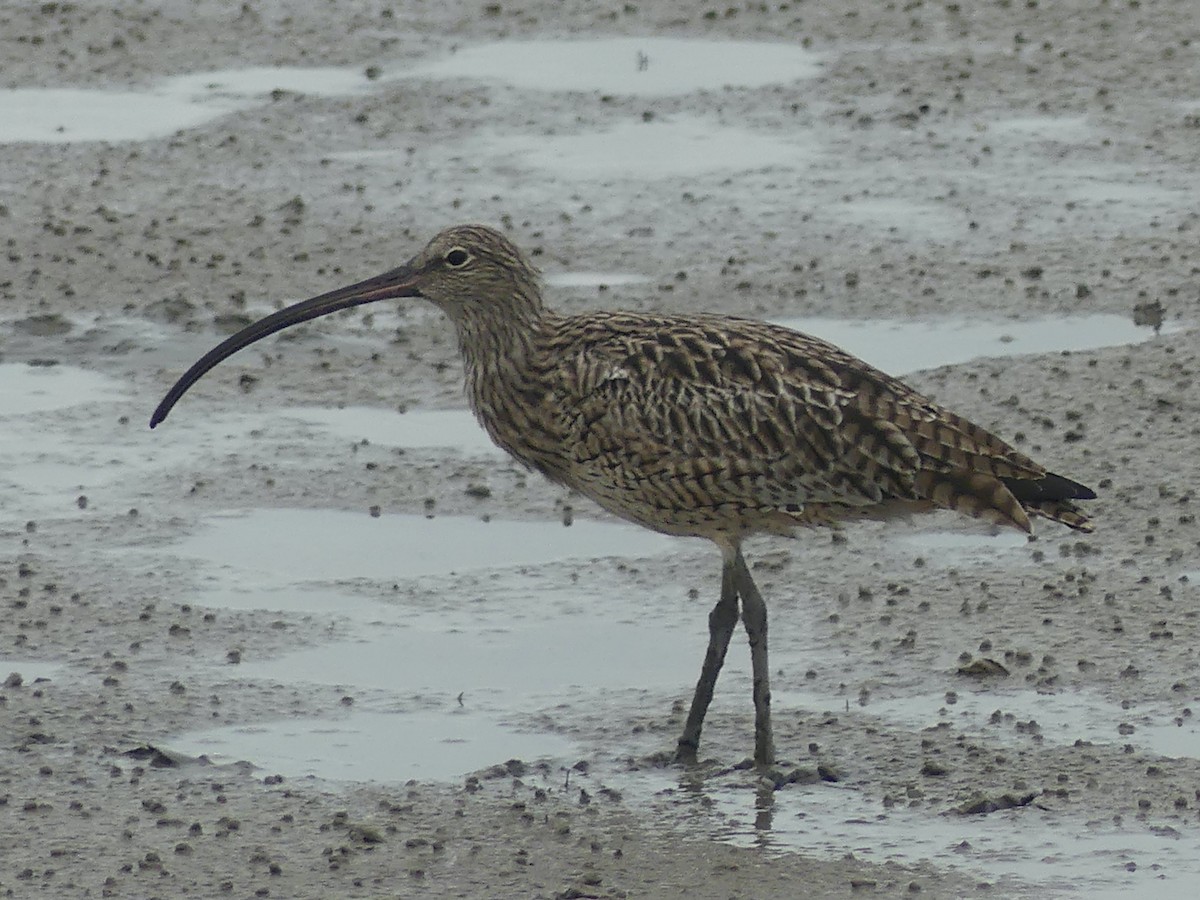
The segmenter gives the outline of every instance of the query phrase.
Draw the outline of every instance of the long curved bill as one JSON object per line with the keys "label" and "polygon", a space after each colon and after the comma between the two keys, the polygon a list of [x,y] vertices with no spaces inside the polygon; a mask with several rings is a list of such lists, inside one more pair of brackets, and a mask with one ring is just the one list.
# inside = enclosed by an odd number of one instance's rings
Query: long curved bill
{"label": "long curved bill", "polygon": [[421,296],[418,288],[419,272],[410,265],[405,265],[369,279],[298,303],[263,318],[226,339],[203,356],[184,373],[167,393],[155,410],[150,420],[150,427],[154,428],[165,419],[173,407],[200,378],[221,362],[241,349],[285,328],[355,306],[392,298]]}

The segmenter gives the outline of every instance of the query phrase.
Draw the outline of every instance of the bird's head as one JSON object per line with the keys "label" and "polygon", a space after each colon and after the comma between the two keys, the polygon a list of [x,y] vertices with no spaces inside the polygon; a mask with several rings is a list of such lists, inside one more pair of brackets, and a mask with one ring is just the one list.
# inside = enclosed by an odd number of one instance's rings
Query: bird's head
{"label": "bird's head", "polygon": [[409,297],[425,298],[443,310],[461,330],[483,321],[518,323],[541,310],[538,274],[512,242],[494,229],[477,225],[454,226],[438,233],[422,251],[403,265],[375,277],[311,298],[273,313],[239,331],[205,354],[182,375],[157,407],[150,422],[152,428],[159,424],[188,389],[212,368],[237,351],[282,329],[345,309],[382,300]]}
{"label": "bird's head", "polygon": [[515,245],[499,232],[485,226],[463,225],[446,229],[433,238],[425,249],[398,271],[407,269],[412,292],[404,295],[423,297],[443,309],[454,319],[461,314],[472,315],[480,308],[498,308],[502,313],[509,307],[526,299],[530,292],[537,293],[538,273],[525,259]]}

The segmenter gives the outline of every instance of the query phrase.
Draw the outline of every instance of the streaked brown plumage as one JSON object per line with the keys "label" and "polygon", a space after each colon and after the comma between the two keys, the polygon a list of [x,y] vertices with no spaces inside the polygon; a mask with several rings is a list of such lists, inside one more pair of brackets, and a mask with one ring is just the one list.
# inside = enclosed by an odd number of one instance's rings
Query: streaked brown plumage
{"label": "streaked brown plumage", "polygon": [[178,381],[153,414],[152,427],[162,420],[191,384],[234,351],[287,326],[358,304],[405,296],[426,298],[445,311],[457,330],[471,406],[494,441],[522,463],[600,503],[608,511],[662,533],[710,538],[720,547],[724,560],[721,598],[710,615],[710,644],[678,754],[694,759],[701,726],[741,603],[753,657],[757,763],[772,763],[765,607],[742,556],[740,542],[753,532],[789,533],[798,525],[831,524],[845,519],[942,508],[1031,532],[1030,516],[1044,517],[1084,532],[1092,525],[1072,501],[1095,497],[1091,489],[1049,471],[977,425],[937,405],[902,383],[825,341],[765,322],[714,315],[679,316],[606,311],[566,317],[544,307],[538,274],[508,239],[486,226],[462,226],[446,229],[404,267],[279,311],[233,336],[205,355]]}

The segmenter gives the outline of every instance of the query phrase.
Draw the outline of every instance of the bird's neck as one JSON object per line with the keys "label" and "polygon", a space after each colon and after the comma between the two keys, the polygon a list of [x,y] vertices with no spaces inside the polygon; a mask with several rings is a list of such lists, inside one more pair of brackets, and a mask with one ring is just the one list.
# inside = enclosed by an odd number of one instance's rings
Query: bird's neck
{"label": "bird's neck", "polygon": [[537,303],[503,309],[503,315],[489,314],[491,310],[473,311],[453,318],[465,369],[467,396],[474,411],[487,425],[487,419],[506,413],[500,408],[506,401],[522,391],[530,376],[530,363],[536,356],[540,340],[557,316]]}

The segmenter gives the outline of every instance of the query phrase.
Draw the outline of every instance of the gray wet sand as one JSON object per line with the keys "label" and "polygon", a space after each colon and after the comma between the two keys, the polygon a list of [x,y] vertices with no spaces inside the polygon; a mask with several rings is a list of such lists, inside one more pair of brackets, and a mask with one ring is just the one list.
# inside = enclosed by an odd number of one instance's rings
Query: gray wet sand
{"label": "gray wet sand", "polygon": [[[679,9],[677,4],[517,3],[465,4],[9,4],[0,11],[3,88],[103,88],[167,93],[172,76],[253,67],[340,67],[363,78],[338,96],[286,89],[239,101],[206,123],[152,140],[6,143],[0,162],[0,354],[6,471],[0,474],[0,678],[0,749],[0,891],[10,896],[284,896],[784,897],[914,893],[924,896],[1188,895],[1200,856],[1200,755],[1195,738],[1200,541],[1193,496],[1200,471],[1196,338],[1200,69],[1192,4],[796,4]],[[203,380],[157,433],[144,429],[151,409],[178,373],[222,334],[273,307],[396,265],[442,225],[475,220],[504,225],[548,273],[610,273],[647,278],[606,288],[568,276],[552,295],[559,306],[723,311],[776,318],[926,320],[1165,313],[1163,335],[1129,346],[968,362],[908,376],[917,386],[1099,492],[1094,538],[1042,527],[1035,543],[966,554],[902,543],[877,524],[754,544],[747,552],[771,609],[778,748],[799,780],[773,792],[733,765],[749,752],[753,718],[739,645],[705,728],[705,769],[689,774],[655,765],[677,736],[700,656],[672,680],[597,699],[585,670],[546,673],[581,687],[515,713],[516,725],[572,742],[576,757],[528,760],[441,782],[331,782],[233,763],[205,764],[171,749],[182,733],[303,716],[339,719],[380,699],[376,690],[246,676],[250,664],[355,635],[353,617],[321,610],[284,612],[202,605],[209,570],[176,551],[215,512],[252,508],[436,514],[526,522],[601,520],[601,513],[486,452],[356,446],[281,423],[281,407],[462,408],[461,371],[449,326],[420,307],[355,311],[246,352]],[[649,37],[782,42],[811,51],[814,71],[776,83],[673,93],[550,90],[493,77],[405,79],[404,72],[500,39],[647,37],[646,72],[669,53]],[[719,562],[708,547],[684,545],[634,562],[561,562],[503,576],[501,595],[528,581],[529,604],[578,582],[590,597],[652,598],[646,624],[700,645]],[[595,133],[642,140],[710,141],[714,160],[673,178],[659,160],[572,164]],[[427,613],[461,614],[464,584],[486,597],[486,579],[428,578],[408,594]],[[21,408],[10,392],[34,393],[49,362],[69,379]],[[957,674],[977,659],[1002,664],[1008,677]],[[423,703],[453,702],[454,672]]]}

